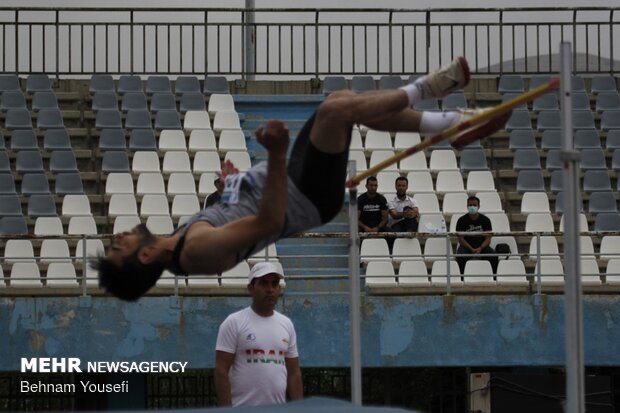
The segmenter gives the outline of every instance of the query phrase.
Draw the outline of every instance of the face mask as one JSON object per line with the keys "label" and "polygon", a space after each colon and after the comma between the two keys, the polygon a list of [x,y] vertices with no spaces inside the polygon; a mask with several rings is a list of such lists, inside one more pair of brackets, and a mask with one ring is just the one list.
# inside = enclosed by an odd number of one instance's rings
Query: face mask
{"label": "face mask", "polygon": [[468,206],[468,212],[473,215],[474,213],[475,215],[478,211],[478,207],[476,206]]}

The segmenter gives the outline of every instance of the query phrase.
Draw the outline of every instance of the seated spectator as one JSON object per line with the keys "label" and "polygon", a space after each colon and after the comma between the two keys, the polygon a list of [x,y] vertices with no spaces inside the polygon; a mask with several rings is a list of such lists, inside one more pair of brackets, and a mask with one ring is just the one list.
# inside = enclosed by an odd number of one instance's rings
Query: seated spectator
{"label": "seated spectator", "polygon": [[219,202],[221,198],[224,188],[224,184],[222,180],[219,176],[215,176],[214,184],[216,188],[216,192],[211,193],[206,199],[205,202],[204,208],[206,208],[215,204]]}
{"label": "seated spectator", "polygon": [[377,192],[378,182],[376,176],[369,176],[366,181],[366,186],[367,192],[359,196],[357,200],[359,231],[364,232],[375,233],[385,231],[388,223],[388,207],[386,198]]}
{"label": "seated spectator", "polygon": [[[458,236],[459,245],[457,249],[457,255],[456,259],[462,274],[467,261],[473,259],[488,260],[491,264],[494,273],[496,273],[498,264],[498,257],[487,254],[495,254],[494,249],[490,247],[492,235],[489,233],[468,236],[460,234]],[[480,199],[474,196],[470,196],[467,201],[468,213],[460,217],[457,222],[456,229],[457,232],[488,232],[492,231],[492,227],[490,219],[484,215],[479,213]],[[473,254],[476,256],[464,256],[460,254]]]}
{"label": "seated spectator", "polygon": [[417,232],[418,228],[419,211],[416,203],[412,198],[407,195],[408,183],[408,179],[405,177],[398,177],[395,182],[396,195],[389,204],[389,213],[392,219],[391,230],[395,232]]}

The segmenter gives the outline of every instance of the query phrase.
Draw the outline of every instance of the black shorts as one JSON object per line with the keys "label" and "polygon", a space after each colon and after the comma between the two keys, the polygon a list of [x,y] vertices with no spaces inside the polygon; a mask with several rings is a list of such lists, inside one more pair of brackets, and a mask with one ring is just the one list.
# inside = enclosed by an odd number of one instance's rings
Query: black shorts
{"label": "black shorts", "polygon": [[291,152],[288,167],[288,175],[303,194],[317,207],[323,223],[331,221],[341,210],[344,200],[344,186],[347,174],[348,149],[351,137],[349,132],[348,141],[344,153],[330,154],[319,151],[310,141],[310,135],[316,116],[316,111],[304,125],[298,135]]}

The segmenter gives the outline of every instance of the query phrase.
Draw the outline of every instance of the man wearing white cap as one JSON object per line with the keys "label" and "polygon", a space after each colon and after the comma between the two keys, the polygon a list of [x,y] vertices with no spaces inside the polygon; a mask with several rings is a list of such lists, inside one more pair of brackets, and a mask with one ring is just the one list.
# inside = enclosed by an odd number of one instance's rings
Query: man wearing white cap
{"label": "man wearing white cap", "polygon": [[253,406],[285,403],[287,391],[291,400],[303,399],[302,379],[299,364],[295,330],[291,320],[274,309],[281,291],[280,281],[284,278],[281,264],[271,262],[260,262],[253,267],[249,275],[248,290],[252,298],[251,306],[229,315],[220,326],[216,344],[215,384],[219,406]]}

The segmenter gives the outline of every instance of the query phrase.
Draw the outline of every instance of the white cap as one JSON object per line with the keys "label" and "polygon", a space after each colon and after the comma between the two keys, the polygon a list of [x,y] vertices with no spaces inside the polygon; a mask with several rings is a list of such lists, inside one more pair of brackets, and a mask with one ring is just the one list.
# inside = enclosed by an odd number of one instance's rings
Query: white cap
{"label": "white cap", "polygon": [[248,277],[248,282],[252,282],[253,279],[260,278],[267,275],[272,274],[276,274],[282,279],[284,278],[283,271],[282,267],[280,263],[276,262],[264,261],[266,262],[260,262],[254,265],[251,270]]}

